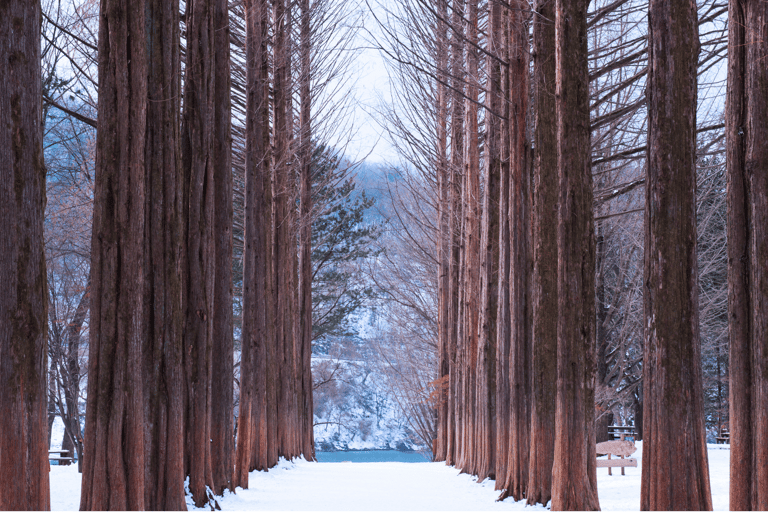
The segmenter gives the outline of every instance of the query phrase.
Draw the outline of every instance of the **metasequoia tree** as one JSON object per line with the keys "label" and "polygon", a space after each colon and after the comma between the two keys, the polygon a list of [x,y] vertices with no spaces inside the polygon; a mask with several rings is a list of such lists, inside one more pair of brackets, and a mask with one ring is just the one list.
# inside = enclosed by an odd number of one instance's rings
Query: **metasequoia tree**
{"label": "metasequoia tree", "polygon": [[768,409],[765,404],[768,388],[768,363],[766,356],[768,337],[768,248],[766,244],[768,220],[768,151],[765,142],[767,136],[765,121],[768,111],[768,77],[765,63],[768,56],[768,21],[764,4],[749,0],[729,1],[728,86],[726,110],[728,230],[728,266],[730,349],[730,431],[731,441],[730,510],[760,510],[768,508],[768,474],[765,463],[768,453]]}
{"label": "metasequoia tree", "polygon": [[557,209],[558,199],[557,176],[557,128],[554,87],[556,77],[555,60],[555,26],[552,22],[556,13],[554,0],[543,0],[536,3],[533,19],[533,44],[534,52],[532,76],[535,150],[533,154],[533,233],[531,242],[533,247],[533,267],[531,296],[532,308],[532,381],[530,443],[528,481],[526,492],[528,504],[547,504],[551,497],[555,431],[556,380],[552,378],[557,369],[557,322],[551,320],[558,315],[557,246]]}
{"label": "metasequoia tree", "polygon": [[3,79],[0,88],[0,116],[4,121],[0,134],[0,221],[7,231],[0,242],[0,278],[6,287],[0,301],[0,404],[3,412],[0,424],[3,434],[0,444],[0,508],[11,510],[50,510],[50,501],[46,439],[47,293],[43,232],[45,200],[45,171],[43,159],[41,121],[40,21],[41,13],[40,2],[10,2],[0,5],[0,56]]}
{"label": "metasequoia tree", "polygon": [[[509,265],[500,264],[500,258],[505,258],[508,252],[498,246],[500,238],[506,242],[508,238],[500,234],[508,227],[508,220],[502,213],[505,202],[502,198],[508,177],[508,168],[505,157],[503,107],[501,62],[505,60],[504,53],[506,46],[501,35],[502,19],[501,4],[493,1],[490,5],[489,28],[489,56],[486,56],[486,83],[490,86],[485,99],[490,111],[485,114],[486,129],[485,165],[482,172],[486,190],[483,195],[480,249],[480,289],[478,326],[476,424],[477,451],[475,472],[480,480],[490,477],[500,478],[497,471],[506,465],[497,460],[505,461],[507,430],[501,426],[506,424],[507,418],[503,411],[507,411],[508,393],[505,363],[500,364],[496,353],[509,346],[498,338],[508,339],[508,323],[504,312],[500,313],[499,290],[505,288]],[[501,302],[508,300],[506,294]]]}
{"label": "metasequoia tree", "polygon": [[[449,263],[452,252],[449,221],[450,209],[449,197],[450,189],[447,155],[448,104],[447,75],[444,71],[438,75],[436,82],[435,130],[436,134],[435,164],[438,195],[437,199],[438,223],[437,249],[439,270],[438,292],[438,363],[437,378],[432,386],[434,395],[437,401],[437,435],[432,449],[434,460],[446,460],[447,438],[449,426],[448,415],[449,346],[446,340],[450,331],[449,314],[450,301],[449,294]],[[437,20],[435,28],[436,69],[446,71],[448,58],[447,45],[447,25],[445,21],[448,14],[448,0],[437,0]]]}
{"label": "metasequoia tree", "polygon": [[482,428],[487,421],[489,431],[484,437],[489,444],[488,454],[481,453],[478,469],[478,478],[495,477],[497,488],[505,482],[507,452],[510,390],[508,375],[509,341],[509,217],[501,212],[507,212],[509,172],[505,114],[508,110],[505,102],[503,84],[508,71],[501,71],[508,57],[508,47],[503,36],[507,21],[500,2],[494,1],[490,4],[488,24],[488,51],[490,55],[486,57],[486,78],[488,90],[486,94],[486,136],[484,173],[485,191],[483,202],[481,256],[481,292],[480,343],[478,380],[487,390],[478,390],[479,424]]}
{"label": "metasequoia tree", "polygon": [[184,483],[185,400],[183,359],[184,297],[182,267],[184,259],[183,190],[180,138],[180,80],[179,3],[150,0],[147,4],[146,14],[153,22],[148,24],[147,45],[147,76],[145,158],[146,170],[145,227],[143,239],[145,272],[144,276],[143,343],[143,375],[146,443],[144,475],[145,483],[144,507],[159,510],[186,510]]}
{"label": "metasequoia tree", "polygon": [[478,9],[477,0],[466,0],[466,31],[467,43],[465,51],[466,59],[466,98],[460,98],[464,103],[464,152],[461,189],[462,213],[461,224],[462,238],[459,274],[460,283],[457,358],[460,375],[458,402],[462,408],[461,434],[457,442],[461,455],[457,462],[457,467],[471,474],[476,474],[475,461],[477,434],[475,429],[478,412],[476,405],[478,359],[478,335],[480,276],[480,219],[481,215],[478,122],[479,69],[477,45],[478,33]]}
{"label": "metasequoia tree", "polygon": [[294,121],[292,97],[292,47],[293,3],[286,0],[276,0],[273,6],[273,91],[272,98],[274,154],[272,172],[273,182],[273,298],[275,305],[275,342],[277,367],[279,371],[277,407],[277,443],[279,455],[291,458],[298,455],[298,427],[296,414],[298,410],[297,377],[298,368],[297,353],[297,290],[295,224],[296,182],[293,175],[294,142],[293,137]]}
{"label": "metasequoia tree", "polygon": [[449,262],[449,295],[451,302],[449,309],[449,320],[451,328],[447,338],[450,364],[449,376],[448,409],[449,421],[452,425],[447,434],[447,444],[446,463],[452,465],[457,461],[459,440],[461,435],[460,429],[461,405],[457,400],[459,381],[457,366],[458,343],[459,297],[460,286],[459,281],[461,229],[460,175],[463,164],[463,125],[464,117],[463,113],[464,69],[463,61],[464,33],[462,18],[464,0],[453,0],[450,11],[451,25],[449,43],[449,66],[451,95],[450,120],[451,140],[449,170],[449,200],[450,210],[449,219],[450,245],[452,253]]}
{"label": "metasequoia tree", "polygon": [[186,273],[184,277],[186,292],[184,346],[185,388],[187,392],[186,407],[185,469],[189,477],[189,487],[196,505],[201,506],[207,502],[206,486],[213,487],[211,452],[211,411],[213,290],[215,273],[214,260],[214,166],[218,164],[213,157],[215,135],[214,104],[215,35],[213,2],[209,0],[189,0],[186,7],[186,32],[187,36],[184,99],[184,112],[182,128],[184,191],[185,253]]}
{"label": "metasequoia tree", "polygon": [[696,245],[695,159],[696,155],[696,68],[699,49],[696,3],[683,0],[651,0],[649,12],[648,125],[645,217],[644,306],[645,311],[644,382],[644,431],[641,510],[667,510],[673,508],[709,511],[712,507],[704,427],[699,329]]}
{"label": "metasequoia tree", "polygon": [[99,28],[99,114],[97,138],[91,273],[92,285],[88,391],[81,503],[82,510],[138,510],[144,508],[144,437],[145,419],[143,395],[142,352],[144,250],[145,150],[147,82],[145,5],[143,1],[125,3],[106,0],[102,4]]}
{"label": "metasequoia tree", "polygon": [[[311,199],[306,199],[308,177],[315,120],[311,119],[313,94],[314,23],[324,23],[323,13],[318,14],[308,5],[304,5],[298,32],[299,45],[295,40],[293,3],[283,2],[249,2],[244,5],[245,25],[234,32],[245,36],[245,57],[242,62],[245,69],[245,83],[232,89],[245,91],[245,131],[236,137],[244,136],[243,313],[240,407],[235,485],[247,486],[247,473],[253,469],[266,470],[275,465],[280,457],[313,456],[310,365],[311,359],[311,303],[307,307],[307,294],[312,288],[299,277],[300,267],[306,273],[307,228],[313,214]],[[299,99],[299,119],[296,123],[294,97]],[[308,220],[300,216],[305,210],[311,210]],[[236,68],[233,81],[242,79]],[[294,72],[293,59],[298,60],[298,71]]]}
{"label": "metasequoia tree", "polygon": [[246,85],[245,168],[245,204],[243,264],[243,311],[240,408],[234,484],[248,489],[248,474],[252,469],[268,470],[268,425],[274,429],[274,424],[268,416],[267,399],[275,397],[267,392],[274,389],[275,366],[267,363],[267,357],[275,353],[270,338],[271,302],[271,231],[269,149],[268,55],[267,50],[268,26],[268,4],[261,0],[247,0],[244,5],[246,24]]}
{"label": "metasequoia tree", "polygon": [[[528,132],[525,101],[528,84],[527,38],[522,5],[489,2],[478,6],[479,34],[474,35],[474,8],[469,1],[437,3],[413,0],[391,15],[408,26],[407,31],[386,25],[395,72],[411,99],[407,116],[390,115],[403,157],[437,184],[434,230],[438,253],[436,378],[432,383],[438,429],[434,450],[437,458],[484,478],[493,471],[504,494],[573,507],[568,497],[581,496],[580,507],[597,507],[594,466],[594,420],[604,410],[618,409],[626,420],[626,409],[641,404],[638,304],[640,247],[632,238],[640,225],[638,195],[646,180],[639,175],[645,150],[645,102],[642,93],[647,73],[647,41],[644,22],[637,15],[646,9],[644,1],[599,2],[589,15],[584,2],[555,9],[554,3],[538,2],[532,18],[534,24],[533,125]],[[498,209],[497,239],[481,239],[481,280],[472,280],[473,226],[471,140],[483,128],[480,162],[487,166],[511,166],[501,173],[501,192],[496,192],[492,173],[481,177],[483,238]],[[707,52],[697,63],[703,81],[722,57],[722,4],[707,2],[699,5],[699,25],[715,25],[707,37]],[[596,288],[593,209],[599,211],[601,244],[599,267],[604,274]],[[412,138],[405,127],[418,127],[422,118],[431,120],[424,130],[437,136],[428,143]],[[601,340],[601,364],[598,369],[601,410],[595,409],[595,336]],[[554,470],[560,481],[552,487],[555,446],[575,456]],[[556,278],[558,210],[562,221],[560,290]],[[555,73],[555,17],[560,19],[560,76]],[[488,306],[496,300],[496,331],[489,340]],[[525,205],[531,186],[526,167],[535,167],[534,206]],[[494,435],[496,467],[488,469],[487,439]],[[716,153],[717,135],[702,143],[702,157]],[[488,377],[487,351],[495,350],[495,383]],[[485,397],[486,385],[496,387],[495,405]],[[525,162],[528,139],[534,139],[533,160]],[[472,94],[478,80],[485,92],[484,102]],[[559,83],[560,115],[556,115],[554,83]],[[575,395],[555,401],[558,365],[561,395]],[[487,288],[498,275],[498,291],[489,296]],[[567,157],[557,182],[558,154]],[[484,423],[492,413],[496,424],[489,433]],[[714,123],[699,128],[702,133],[723,128]],[[475,51],[486,63],[475,71]],[[710,223],[712,216],[701,210],[700,223]],[[708,117],[716,116],[717,109],[705,102]],[[595,287],[602,307],[595,316]],[[562,436],[555,442],[555,426],[559,420]],[[498,272],[485,265],[497,257]],[[585,475],[570,487],[571,475]],[[712,309],[712,297],[700,307]],[[556,129],[562,127],[559,151]],[[484,108],[470,113],[479,100]],[[555,402],[562,406],[556,421]],[[474,321],[472,308],[481,308]],[[607,426],[610,415],[599,418]]]}
{"label": "metasequoia tree", "polygon": [[299,215],[299,267],[298,298],[299,332],[297,341],[298,347],[299,372],[300,444],[300,451],[314,459],[314,440],[313,431],[314,423],[311,368],[312,344],[312,218],[312,120],[311,116],[312,102],[311,79],[312,74],[311,43],[311,10],[309,0],[301,0],[299,5],[300,9],[300,35],[299,46],[300,68],[299,83],[300,105],[298,148],[300,210]]}
{"label": "metasequoia tree", "polygon": [[228,0],[213,0],[212,28],[213,46],[213,127],[214,139],[211,153],[214,164],[213,177],[214,188],[213,241],[214,282],[213,286],[212,337],[211,430],[212,483],[214,494],[221,495],[226,488],[234,492],[233,475],[234,460],[233,379],[232,371],[234,346],[233,331],[233,287],[232,274],[233,252],[233,185],[231,119],[231,101],[230,30]]}
{"label": "metasequoia tree", "polygon": [[592,181],[590,160],[589,101],[589,81],[587,63],[587,0],[556,0],[555,24],[557,148],[559,188],[557,241],[558,251],[557,382],[555,418],[554,462],[552,472],[552,510],[599,510],[597,491],[594,422],[594,368],[595,364],[594,325],[595,306],[594,295],[594,224],[592,210]]}
{"label": "metasequoia tree", "polygon": [[512,3],[509,10],[509,49],[506,60],[508,64],[507,74],[506,97],[509,156],[509,171],[507,204],[503,205],[502,214],[508,216],[509,272],[508,282],[509,304],[509,360],[501,363],[508,366],[509,390],[509,422],[505,427],[509,434],[505,489],[501,497],[512,496],[516,501],[525,498],[528,481],[530,440],[531,375],[530,318],[529,291],[530,269],[529,244],[530,232],[530,185],[528,148],[529,74],[529,31],[525,13],[528,4],[518,0]]}

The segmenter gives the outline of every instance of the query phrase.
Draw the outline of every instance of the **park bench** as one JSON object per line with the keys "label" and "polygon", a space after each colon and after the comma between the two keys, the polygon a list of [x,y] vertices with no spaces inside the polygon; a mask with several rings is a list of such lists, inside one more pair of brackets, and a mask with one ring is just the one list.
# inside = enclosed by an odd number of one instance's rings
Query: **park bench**
{"label": "park bench", "polygon": [[70,465],[75,459],[69,455],[72,453],[68,450],[49,450],[49,461],[57,461],[59,465]]}
{"label": "park bench", "polygon": [[716,439],[717,444],[730,444],[730,439],[729,430],[725,427],[724,427],[720,430],[720,434]]}
{"label": "park bench", "polygon": [[609,437],[610,435],[613,440],[627,440],[634,441],[636,437],[635,427],[631,426],[611,425],[608,428]]}
{"label": "park bench", "polygon": [[[604,467],[608,468],[608,474],[612,476],[611,468],[616,467],[620,467],[622,476],[625,474],[624,467],[637,467],[637,459],[631,458],[624,458],[633,454],[636,450],[634,443],[626,440],[614,440],[596,444],[596,452],[598,456],[603,455],[608,455],[608,459],[597,459],[597,468]],[[620,458],[618,459],[611,459],[612,455]]]}

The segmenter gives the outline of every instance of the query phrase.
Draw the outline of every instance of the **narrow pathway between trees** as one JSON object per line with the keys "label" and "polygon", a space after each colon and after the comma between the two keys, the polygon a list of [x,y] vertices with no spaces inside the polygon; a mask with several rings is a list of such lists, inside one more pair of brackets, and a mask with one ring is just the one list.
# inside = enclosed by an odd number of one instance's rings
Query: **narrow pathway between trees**
{"label": "narrow pathway between trees", "polygon": [[[470,475],[459,475],[458,471],[441,463],[310,463],[303,461],[288,463],[284,461],[267,473],[254,472],[250,474],[250,490],[238,489],[237,495],[227,495],[218,501],[223,510],[311,510],[316,511],[345,510],[544,510],[542,506],[525,508],[525,502],[495,502],[499,494],[495,489],[493,480],[478,485]],[[606,469],[598,468],[598,491],[602,510],[638,510],[640,501],[640,468],[626,468],[626,476],[621,476],[616,468],[613,476],[608,476]],[[78,510],[80,495],[80,478],[75,467],[51,467],[51,510]],[[730,451],[724,447],[709,445],[710,477],[712,484],[714,510],[728,510],[728,467]],[[188,507],[193,511],[193,506],[188,496]]]}

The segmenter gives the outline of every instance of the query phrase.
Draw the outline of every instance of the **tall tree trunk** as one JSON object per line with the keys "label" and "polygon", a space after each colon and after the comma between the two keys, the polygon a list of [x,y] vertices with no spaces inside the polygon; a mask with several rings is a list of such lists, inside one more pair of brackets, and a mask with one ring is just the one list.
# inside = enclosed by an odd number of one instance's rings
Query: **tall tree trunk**
{"label": "tall tree trunk", "polygon": [[594,266],[595,262],[592,184],[590,161],[590,139],[588,58],[586,17],[588,4],[587,0],[556,0],[556,77],[557,146],[559,186],[558,217],[558,305],[557,384],[552,499],[552,510],[598,510],[594,424],[594,380],[595,360],[594,317]]}
{"label": "tall tree trunk", "polygon": [[[271,299],[271,213],[269,189],[271,185],[269,158],[269,114],[267,53],[268,7],[266,0],[245,0],[246,24],[246,116],[245,139],[246,146],[245,163],[245,219],[243,279],[243,314],[240,395],[240,407],[234,485],[248,489],[248,472],[254,469],[266,470],[268,466],[268,381],[274,374],[272,369],[268,375],[267,358],[271,341],[268,325]],[[258,457],[254,462],[252,454],[257,453]]]}
{"label": "tall tree trunk", "polygon": [[554,457],[557,356],[557,322],[552,320],[558,317],[557,248],[558,188],[557,171],[557,123],[554,87],[556,78],[555,57],[555,25],[549,21],[555,18],[555,0],[540,0],[536,3],[533,21],[534,68],[533,76],[535,128],[534,175],[533,247],[534,255],[532,294],[533,307],[532,334],[533,338],[532,359],[531,431],[527,496],[528,504],[547,504],[551,498],[553,461]]}
{"label": "tall tree trunk", "polygon": [[[606,328],[609,310],[606,306],[606,294],[605,279],[610,267],[616,266],[612,261],[606,261],[605,249],[604,226],[601,221],[596,227],[596,345],[597,349],[596,360],[596,386],[609,386],[608,377],[608,366],[609,334]],[[609,433],[609,427],[613,421],[613,413],[609,411],[603,411],[602,407],[596,406],[595,434],[597,443],[608,441],[612,439]],[[598,191],[606,186],[598,180]]]}
{"label": "tall tree trunk", "polygon": [[645,337],[643,371],[645,428],[642,461],[641,510],[667,510],[672,508],[692,510],[712,510],[704,424],[702,378],[699,331],[696,241],[696,175],[695,171],[696,133],[698,26],[696,4],[687,0],[651,0],[649,12],[649,60],[647,86],[648,124],[645,219],[644,296]]}
{"label": "tall tree trunk", "polygon": [[447,140],[448,92],[446,87],[448,78],[448,49],[447,28],[448,4],[447,0],[437,0],[438,18],[436,25],[436,65],[437,69],[436,130],[437,145],[436,150],[436,171],[438,191],[438,218],[439,234],[437,242],[438,258],[438,371],[433,392],[437,400],[437,438],[433,448],[433,457],[435,461],[445,461],[447,455],[448,435],[450,430],[448,412],[448,387],[450,358],[449,353],[451,328],[449,323],[450,311],[450,260],[452,252],[449,217],[451,212],[449,173],[447,157]]}
{"label": "tall tree trunk", "polygon": [[0,238],[0,279],[4,290],[0,298],[0,407],[3,412],[0,416],[0,508],[8,510],[50,510],[50,501],[48,470],[46,406],[47,402],[46,372],[47,368],[47,309],[48,301],[43,230],[45,203],[45,170],[42,147],[42,114],[41,110],[40,35],[41,11],[40,2],[10,0],[0,5],[0,59],[3,78],[0,82],[0,162],[0,224],[5,232]]}
{"label": "tall tree trunk", "polygon": [[451,76],[450,87],[451,91],[450,140],[449,188],[451,211],[449,217],[449,229],[451,237],[451,255],[449,265],[449,295],[451,303],[449,311],[449,322],[451,331],[449,337],[449,378],[448,415],[450,428],[448,433],[446,463],[450,465],[456,464],[459,453],[458,446],[461,434],[462,408],[459,393],[460,380],[458,338],[460,277],[459,279],[462,210],[461,201],[461,180],[464,152],[463,133],[464,115],[463,111],[464,73],[463,51],[464,47],[463,8],[464,4],[463,0],[453,0],[451,7],[450,56],[449,65]]}
{"label": "tall tree trunk", "polygon": [[213,159],[214,129],[214,68],[215,44],[213,0],[188,0],[186,7],[187,42],[182,137],[185,180],[185,208],[187,269],[186,284],[187,295],[184,349],[187,398],[185,463],[191,493],[196,506],[200,507],[208,501],[206,486],[213,487],[210,445],[211,431],[212,332],[214,263],[214,238],[213,231],[214,209],[214,163]]}
{"label": "tall tree trunk", "polygon": [[297,405],[294,324],[297,315],[293,307],[296,282],[294,261],[295,255],[293,202],[295,198],[295,180],[293,176],[293,163],[292,133],[293,127],[290,38],[291,26],[291,4],[286,0],[275,0],[274,5],[274,42],[273,69],[274,165],[273,172],[274,238],[273,261],[275,277],[274,283],[277,365],[279,372],[279,386],[277,435],[279,455],[289,459],[298,454],[296,449],[297,419]]}
{"label": "tall tree trunk", "polygon": [[144,507],[155,510],[186,510],[184,483],[184,380],[183,356],[184,300],[182,268],[185,260],[182,212],[183,195],[180,144],[180,94],[179,3],[149,0],[146,12],[152,22],[148,24],[148,77],[145,161],[147,169],[146,182],[144,249],[145,266],[144,293],[143,366],[146,423],[145,430],[145,486]]}
{"label": "tall tree trunk", "polygon": [[[477,381],[480,298],[480,277],[481,241],[480,219],[481,215],[480,188],[480,162],[478,114],[477,102],[479,98],[479,62],[477,46],[478,40],[478,0],[468,0],[466,4],[467,28],[466,62],[467,68],[467,83],[465,105],[465,151],[463,175],[464,180],[463,195],[463,215],[464,223],[463,234],[464,252],[462,268],[464,275],[464,301],[461,321],[463,335],[460,343],[464,343],[465,357],[463,361],[464,393],[464,426],[463,430],[464,462],[461,469],[471,474],[477,474],[477,459],[481,455],[478,444],[477,419],[479,412],[477,396],[479,385]],[[487,382],[483,387],[483,392],[487,394]],[[483,441],[487,445],[488,439]]]}
{"label": "tall tree trunk", "polygon": [[74,316],[66,330],[67,349],[66,356],[66,377],[64,389],[67,414],[65,421],[65,440],[69,439],[72,446],[69,450],[77,451],[78,471],[82,474],[82,460],[83,438],[81,428],[79,407],[80,393],[80,365],[79,354],[82,328],[90,309],[91,282],[89,278],[82,296],[79,302]]}
{"label": "tall tree trunk", "polygon": [[509,189],[507,210],[501,213],[509,216],[510,256],[509,292],[510,338],[509,369],[510,403],[508,454],[505,493],[518,501],[525,497],[528,480],[530,437],[531,354],[530,339],[530,322],[527,314],[529,263],[528,248],[529,226],[529,177],[527,129],[529,84],[528,33],[525,11],[528,6],[519,1],[512,4],[509,15],[510,47],[508,62],[509,72],[506,97],[509,104]]}
{"label": "tall tree trunk", "polygon": [[490,23],[489,46],[492,52],[499,60],[490,64],[490,91],[488,95],[489,108],[486,132],[486,164],[488,168],[486,178],[486,188],[489,200],[496,198],[498,204],[495,212],[488,206],[488,224],[495,223],[495,235],[489,232],[489,240],[496,237],[498,248],[496,308],[495,347],[496,388],[495,409],[495,466],[496,490],[503,490],[507,482],[510,432],[510,388],[509,374],[511,330],[510,301],[511,238],[509,210],[510,175],[509,150],[510,105],[506,97],[509,82],[509,66],[502,63],[508,63],[510,51],[509,36],[509,17],[503,2],[493,1],[490,7]]}
{"label": "tall tree trunk", "polygon": [[81,498],[81,510],[138,510],[144,508],[144,428],[145,424],[142,363],[145,175],[145,147],[147,84],[145,3],[141,0],[130,3],[102,0],[99,27],[99,94],[91,265],[92,291],[86,430]]}
{"label": "tall tree trunk", "polygon": [[312,71],[311,66],[311,13],[309,0],[300,0],[301,13],[300,26],[300,129],[299,133],[300,199],[301,212],[300,219],[300,269],[299,280],[300,364],[301,382],[300,397],[301,441],[300,450],[308,460],[314,460],[314,446],[313,427],[314,423],[313,408],[311,365],[312,323],[312,264],[311,260],[312,206],[311,173],[312,139],[311,112],[312,107],[311,84]]}
{"label": "tall tree trunk", "polygon": [[[502,119],[498,116],[503,109],[503,100],[501,94],[501,63],[504,44],[501,20],[501,4],[494,0],[490,6],[490,30],[488,44],[491,55],[486,57],[486,65],[489,91],[486,96],[485,131],[484,177],[485,187],[482,210],[480,253],[480,297],[479,340],[477,362],[477,421],[478,457],[476,474],[479,482],[489,477],[496,478],[499,458],[506,454],[499,451],[499,436],[507,437],[506,423],[497,414],[499,407],[506,407],[506,396],[499,397],[497,384],[499,380],[497,355],[500,333],[507,329],[499,324],[504,314],[500,314],[500,284],[506,281],[506,273],[500,276],[500,258],[507,254],[498,243],[507,243],[500,213],[504,203],[501,199],[501,183],[506,177],[502,178],[503,154],[503,132]],[[507,382],[502,374],[503,383]]]}
{"label": "tall tree trunk", "polygon": [[232,257],[233,247],[233,194],[230,80],[230,38],[228,0],[214,0],[213,9],[214,59],[214,76],[213,123],[214,139],[212,153],[214,168],[214,279],[212,332],[211,445],[213,491],[220,496],[225,489],[236,490],[233,481],[234,452],[233,399],[233,362],[234,352],[232,303],[233,299]]}
{"label": "tall tree trunk", "polygon": [[729,4],[729,49],[728,86],[726,105],[728,227],[728,267],[730,347],[729,371],[730,433],[731,453],[730,510],[768,510],[768,469],[764,463],[768,458],[768,358],[768,248],[766,244],[768,220],[768,152],[765,142],[768,135],[765,120],[768,115],[768,20],[764,3],[751,0],[732,0]]}

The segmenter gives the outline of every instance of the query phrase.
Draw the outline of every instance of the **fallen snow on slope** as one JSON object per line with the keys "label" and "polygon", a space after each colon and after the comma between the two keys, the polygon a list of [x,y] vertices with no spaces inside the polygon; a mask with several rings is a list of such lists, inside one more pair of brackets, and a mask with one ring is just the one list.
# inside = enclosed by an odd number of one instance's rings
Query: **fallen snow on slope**
{"label": "fallen snow on slope", "polygon": [[[217,500],[223,510],[520,510],[526,508],[524,502],[496,502],[499,493],[495,491],[493,480],[477,484],[474,477],[462,475],[456,470],[441,463],[314,463],[299,460],[292,462],[283,461],[268,472],[251,472],[248,491],[238,488],[236,494],[228,493]],[[613,468],[613,476],[607,476],[607,468],[598,468],[598,491],[602,510],[639,510],[640,492],[641,446],[637,446],[638,467],[625,469],[626,476],[621,476],[618,468]],[[52,510],[75,510],[79,509],[80,479],[76,466],[51,466]],[[714,510],[728,510],[729,450],[727,446],[708,445],[708,450]],[[540,509],[544,507],[531,507],[527,510]],[[191,511],[194,506],[188,501]]]}

